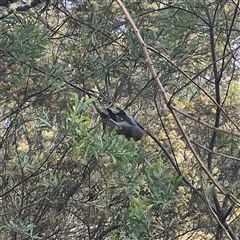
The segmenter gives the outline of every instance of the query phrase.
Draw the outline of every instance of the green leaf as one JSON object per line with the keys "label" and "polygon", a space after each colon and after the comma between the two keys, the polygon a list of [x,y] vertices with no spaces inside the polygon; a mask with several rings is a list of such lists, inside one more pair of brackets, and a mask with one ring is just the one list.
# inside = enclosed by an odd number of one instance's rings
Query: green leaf
{"label": "green leaf", "polygon": [[52,127],[50,123],[44,119],[39,117],[39,120],[46,126],[50,128]]}
{"label": "green leaf", "polygon": [[178,176],[174,183],[174,189],[176,190],[180,185],[182,181],[183,177],[183,175],[179,176]]}
{"label": "green leaf", "polygon": [[91,98],[85,101],[83,104],[80,109],[83,110],[85,110],[90,104],[96,100],[96,98],[94,97],[92,98]]}
{"label": "green leaf", "polygon": [[152,220],[152,209],[149,209],[147,212],[146,216],[144,217],[146,217],[147,225],[148,229],[150,227]]}

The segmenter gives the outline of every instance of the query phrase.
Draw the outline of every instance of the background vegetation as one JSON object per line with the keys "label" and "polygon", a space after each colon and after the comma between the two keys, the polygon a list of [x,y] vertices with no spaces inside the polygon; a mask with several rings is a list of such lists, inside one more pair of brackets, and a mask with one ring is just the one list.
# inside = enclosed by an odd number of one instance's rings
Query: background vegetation
{"label": "background vegetation", "polygon": [[[40,1],[0,0],[0,9],[0,160],[0,239],[126,239],[240,239],[240,191],[240,128],[240,89],[239,76],[240,72],[239,39],[240,26],[239,13],[239,1],[232,0],[168,1],[112,0]],[[100,112],[112,106],[121,108],[132,114],[150,133],[140,142],[128,141],[108,129],[103,130]]]}

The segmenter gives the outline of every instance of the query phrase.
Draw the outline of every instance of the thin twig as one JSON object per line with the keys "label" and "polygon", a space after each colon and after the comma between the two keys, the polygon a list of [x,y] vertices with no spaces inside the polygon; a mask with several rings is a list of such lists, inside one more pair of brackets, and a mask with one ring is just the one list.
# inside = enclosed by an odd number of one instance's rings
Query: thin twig
{"label": "thin twig", "polygon": [[240,137],[240,134],[235,132],[229,131],[226,130],[218,127],[218,128],[201,120],[200,118],[196,117],[195,117],[180,110],[174,106],[172,106],[173,109],[182,115],[187,117],[187,118],[191,119],[196,122],[209,128],[215,131],[221,132],[231,135],[238,137]]}
{"label": "thin twig", "polygon": [[193,144],[207,151],[219,156],[234,160],[239,161],[240,161],[240,158],[234,157],[224,154],[216,152],[197,143],[193,141],[191,141]]}

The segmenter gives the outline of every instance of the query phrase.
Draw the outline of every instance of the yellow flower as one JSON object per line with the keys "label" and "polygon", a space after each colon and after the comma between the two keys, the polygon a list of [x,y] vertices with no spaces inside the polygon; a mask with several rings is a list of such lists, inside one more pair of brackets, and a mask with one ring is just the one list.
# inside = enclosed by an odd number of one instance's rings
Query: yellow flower
{"label": "yellow flower", "polygon": [[177,190],[178,194],[182,194],[180,195],[184,194],[184,187],[180,186],[179,186]]}
{"label": "yellow flower", "polygon": [[188,111],[190,113],[195,113],[196,111],[195,110],[195,106],[193,102],[188,102],[185,106],[186,111]]}
{"label": "yellow flower", "polygon": [[199,98],[199,102],[202,103],[206,104],[206,103],[208,100],[207,96],[203,95],[202,94]]}
{"label": "yellow flower", "polygon": [[20,152],[28,152],[29,148],[28,144],[24,141],[20,142],[20,143],[17,148],[17,151]]}
{"label": "yellow flower", "polygon": [[179,208],[177,207],[175,207],[174,210],[175,213],[178,213],[179,212]]}
{"label": "yellow flower", "polygon": [[214,167],[216,168],[213,168],[212,174],[215,175],[219,172],[218,168]]}
{"label": "yellow flower", "polygon": [[54,126],[53,125],[52,130],[53,132],[57,132],[57,128]]}
{"label": "yellow flower", "polygon": [[47,139],[51,139],[53,137],[54,133],[53,131],[48,131],[44,130],[42,133],[42,136]]}
{"label": "yellow flower", "polygon": [[214,108],[212,108],[211,111],[214,115],[216,113],[216,109]]}

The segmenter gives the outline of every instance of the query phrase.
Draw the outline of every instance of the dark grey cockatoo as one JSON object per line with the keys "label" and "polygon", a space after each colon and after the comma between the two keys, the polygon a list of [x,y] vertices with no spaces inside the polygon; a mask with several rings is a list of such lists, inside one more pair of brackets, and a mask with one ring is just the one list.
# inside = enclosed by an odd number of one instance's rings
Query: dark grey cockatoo
{"label": "dark grey cockatoo", "polygon": [[120,110],[119,112],[115,113],[112,112],[110,108],[107,109],[109,117],[108,120],[115,124],[117,127],[118,128],[117,133],[120,134],[124,135],[128,140],[133,137],[134,141],[138,141],[142,139],[145,134],[147,134],[147,132],[140,127],[136,122],[133,117],[129,116],[128,117],[124,110]]}

